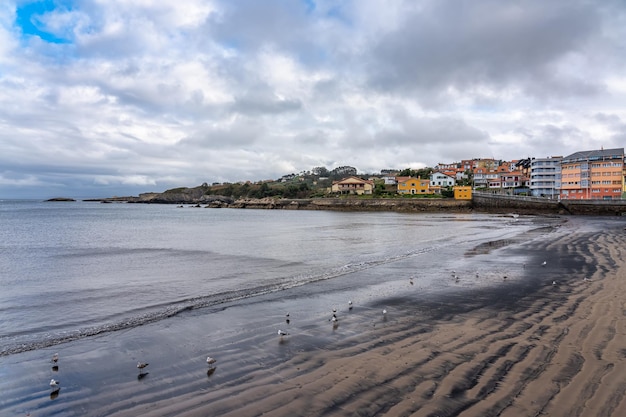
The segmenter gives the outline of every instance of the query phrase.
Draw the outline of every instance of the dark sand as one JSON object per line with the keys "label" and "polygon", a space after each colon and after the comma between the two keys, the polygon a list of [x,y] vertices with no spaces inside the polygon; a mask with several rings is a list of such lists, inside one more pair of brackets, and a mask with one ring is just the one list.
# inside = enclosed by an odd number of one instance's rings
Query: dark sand
{"label": "dark sand", "polygon": [[[327,318],[315,313],[330,302],[327,297],[298,298],[295,291],[282,301],[263,300],[244,306],[222,306],[209,315],[206,311],[129,331],[55,349],[61,352],[58,374],[63,386],[58,396],[41,407],[41,397],[48,394],[44,387],[29,396],[19,389],[4,394],[21,398],[17,404],[3,402],[12,415],[163,416],[481,416],[626,416],[626,307],[625,223],[619,219],[573,218],[549,235],[510,247],[498,242],[464,253],[458,291],[425,296],[406,280],[406,296],[360,298],[349,311],[343,292],[330,301],[338,307],[339,326],[333,329]],[[22,384],[41,382],[40,364],[31,363],[32,377],[20,375]],[[15,356],[24,374],[24,363],[42,361],[40,352]],[[148,375],[137,379],[136,360],[149,361]],[[258,329],[243,326],[252,311],[258,321]],[[207,354],[217,358],[216,369],[210,372],[205,362]],[[279,327],[291,333],[281,341],[275,332]],[[588,223],[605,225],[602,230],[583,227]],[[290,325],[285,322],[284,311],[290,311]],[[220,321],[232,322],[232,332]]]}

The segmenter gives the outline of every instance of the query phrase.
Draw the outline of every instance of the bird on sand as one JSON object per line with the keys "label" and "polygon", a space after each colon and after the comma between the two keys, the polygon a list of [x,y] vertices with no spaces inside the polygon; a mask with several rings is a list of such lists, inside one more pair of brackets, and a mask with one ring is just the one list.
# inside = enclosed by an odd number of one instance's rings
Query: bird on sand
{"label": "bird on sand", "polygon": [[55,353],[52,357],[52,359],[51,359],[53,363],[57,363],[59,358],[59,354],[57,353]]}
{"label": "bird on sand", "polygon": [[348,301],[349,310],[351,310],[353,308],[353,304],[351,300]]}
{"label": "bird on sand", "polygon": [[387,314],[387,310],[385,308],[382,310],[382,314],[385,315]]}
{"label": "bird on sand", "polygon": [[213,366],[216,362],[216,359],[210,356],[208,356],[206,360],[206,361],[209,366]]}
{"label": "bird on sand", "polygon": [[279,329],[277,333],[281,338],[284,336],[290,335],[289,334],[289,333]]}
{"label": "bird on sand", "polygon": [[545,266],[547,265],[547,261],[542,261],[544,262],[540,265]]}
{"label": "bird on sand", "polygon": [[56,391],[60,389],[59,381],[55,380],[56,379],[51,379],[49,384],[52,390],[55,391]]}
{"label": "bird on sand", "polygon": [[140,362],[137,363],[137,367],[139,370],[141,374],[145,368],[149,365],[148,363]]}
{"label": "bird on sand", "polygon": [[557,283],[556,281],[552,281],[552,285],[554,286],[558,284]]}
{"label": "bird on sand", "polygon": [[414,285],[414,283],[413,278],[410,278],[410,285]]}

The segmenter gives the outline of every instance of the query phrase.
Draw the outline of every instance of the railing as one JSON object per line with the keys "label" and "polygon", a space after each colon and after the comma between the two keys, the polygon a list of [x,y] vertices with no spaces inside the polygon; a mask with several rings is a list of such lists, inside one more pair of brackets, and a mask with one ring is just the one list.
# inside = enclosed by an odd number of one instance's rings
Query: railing
{"label": "railing", "polygon": [[515,195],[509,195],[476,191],[472,194],[477,197],[491,198],[493,199],[521,201],[534,202],[542,203],[554,201],[554,200],[548,197],[525,196]]}

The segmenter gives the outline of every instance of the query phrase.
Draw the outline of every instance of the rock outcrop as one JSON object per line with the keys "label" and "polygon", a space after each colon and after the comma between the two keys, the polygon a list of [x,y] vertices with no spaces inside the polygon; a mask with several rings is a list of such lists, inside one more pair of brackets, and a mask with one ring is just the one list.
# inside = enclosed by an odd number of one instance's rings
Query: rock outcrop
{"label": "rock outcrop", "polygon": [[75,199],[63,197],[55,197],[57,198],[52,198],[45,200],[48,202],[72,202],[76,201]]}

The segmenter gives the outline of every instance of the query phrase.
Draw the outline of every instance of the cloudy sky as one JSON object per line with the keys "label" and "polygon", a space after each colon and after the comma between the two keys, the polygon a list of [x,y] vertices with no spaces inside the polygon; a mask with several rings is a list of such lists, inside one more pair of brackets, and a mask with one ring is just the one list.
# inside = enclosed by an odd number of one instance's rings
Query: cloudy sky
{"label": "cloudy sky", "polygon": [[0,197],[105,197],[217,182],[273,179],[317,167],[353,166],[361,173],[374,173],[387,168],[416,168],[478,157],[505,159],[567,155],[575,151],[626,146],[626,4],[621,0],[186,0],[3,0],[0,4]]}

